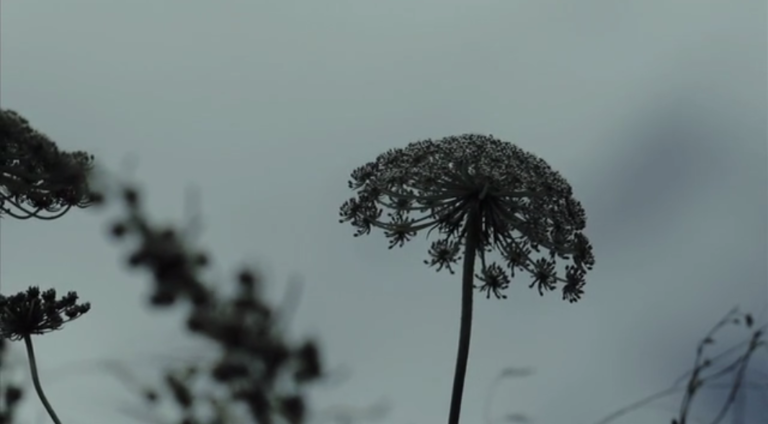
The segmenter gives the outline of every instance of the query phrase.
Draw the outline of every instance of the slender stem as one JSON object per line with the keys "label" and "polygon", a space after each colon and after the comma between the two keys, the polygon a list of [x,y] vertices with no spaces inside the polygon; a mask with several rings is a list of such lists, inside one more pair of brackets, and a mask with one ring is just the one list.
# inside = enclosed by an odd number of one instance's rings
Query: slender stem
{"label": "slender stem", "polygon": [[37,394],[49,415],[55,424],[62,424],[54,410],[48,401],[41,386],[38,373],[32,341],[30,335],[25,335],[24,340],[28,356],[33,384]]}
{"label": "slender stem", "polygon": [[469,212],[466,223],[467,227],[465,248],[463,264],[462,281],[461,318],[458,350],[454,378],[448,424],[459,424],[463,391],[469,354],[471,330],[472,325],[474,264],[479,241],[479,221],[481,217],[477,212],[476,206]]}

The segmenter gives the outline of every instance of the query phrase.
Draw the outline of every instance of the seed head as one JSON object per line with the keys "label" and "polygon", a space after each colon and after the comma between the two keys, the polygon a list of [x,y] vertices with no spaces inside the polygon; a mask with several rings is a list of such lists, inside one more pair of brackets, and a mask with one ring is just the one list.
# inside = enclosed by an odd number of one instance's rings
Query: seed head
{"label": "seed head", "polygon": [[[458,261],[467,232],[470,211],[475,211],[480,223],[480,246],[477,250],[482,264],[480,289],[502,299],[500,291],[508,286],[507,271],[512,278],[516,271],[524,271],[531,275],[541,294],[556,287],[556,282],[564,283],[563,298],[574,303],[583,294],[584,276],[594,265],[592,247],[582,231],[586,225],[585,213],[580,203],[572,197],[572,188],[566,180],[543,160],[513,145],[490,136],[474,134],[466,134],[435,140],[430,139],[414,142],[403,148],[392,149],[352,172],[349,187],[357,192],[357,196],[344,202],[340,210],[341,222],[350,222],[356,229],[355,237],[370,233],[372,228],[382,229],[390,242],[389,247],[401,246],[426,229],[428,237],[434,229],[441,236],[432,244],[426,264],[453,272],[451,265]],[[498,252],[506,264],[506,270],[497,264],[486,264],[485,254],[494,251]],[[571,261],[562,278],[556,269],[556,259]],[[542,253],[542,247],[548,253],[537,259],[531,256],[533,252]]]}
{"label": "seed head", "polygon": [[77,304],[78,297],[75,292],[71,292],[57,300],[55,288],[41,293],[38,287],[32,286],[25,291],[7,297],[0,295],[0,337],[16,341],[21,340],[26,336],[37,334],[42,334],[60,329],[65,323],[79,317],[91,309],[89,303]]}
{"label": "seed head", "polygon": [[59,149],[55,143],[44,134],[32,128],[27,120],[13,110],[0,109],[0,215],[7,214],[15,218],[22,219],[34,218],[48,220],[57,218],[63,215],[72,207],[87,207],[100,200],[100,196],[89,188],[89,181],[93,168],[93,156],[83,151],[66,152]]}

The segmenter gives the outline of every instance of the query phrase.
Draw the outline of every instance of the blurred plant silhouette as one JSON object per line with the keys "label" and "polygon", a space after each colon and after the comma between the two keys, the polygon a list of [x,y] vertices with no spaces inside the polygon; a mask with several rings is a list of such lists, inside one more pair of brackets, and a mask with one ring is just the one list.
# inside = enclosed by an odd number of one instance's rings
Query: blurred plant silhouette
{"label": "blurred plant silhouette", "polygon": [[[207,367],[194,366],[171,369],[165,373],[165,391],[151,390],[145,392],[145,399],[151,405],[157,404],[165,396],[177,405],[182,412],[181,423],[227,423],[232,415],[233,404],[245,405],[252,422],[268,424],[280,417],[292,424],[305,423],[307,406],[303,394],[303,386],[322,378],[322,370],[319,349],[314,341],[306,341],[296,344],[289,343],[278,327],[273,309],[261,296],[262,281],[255,272],[245,269],[238,272],[235,278],[237,291],[233,296],[223,295],[202,279],[200,272],[211,261],[208,255],[189,246],[183,234],[172,228],[164,228],[152,224],[142,209],[139,195],[135,189],[126,188],[122,196],[127,213],[110,229],[114,238],[122,242],[137,241],[127,260],[129,267],[149,271],[154,283],[154,290],[149,299],[154,308],[168,308],[181,301],[191,306],[186,322],[187,329],[194,335],[210,340],[220,346],[220,357]],[[226,391],[226,395],[196,389],[196,383],[205,377]]]}
{"label": "blurred plant silhouette", "polygon": [[[2,400],[2,407],[0,407],[0,424],[11,424],[17,422],[15,418],[17,414],[17,409],[23,396],[23,391],[18,383],[7,382],[3,378],[0,388],[0,400]],[[8,369],[7,363],[8,353],[8,341],[0,337],[0,374]]]}
{"label": "blurred plant silhouette", "polygon": [[[340,207],[341,223],[350,222],[357,230],[355,237],[370,233],[372,228],[381,228],[390,240],[389,247],[402,246],[419,232],[428,230],[427,237],[435,228],[441,237],[432,243],[427,264],[454,273],[452,266],[463,256],[460,336],[448,424],[458,424],[470,344],[474,287],[501,300],[516,271],[523,271],[534,277],[530,287],[537,286],[539,293],[556,289],[558,281],[563,283],[562,298],[574,303],[582,296],[586,273],[594,264],[592,246],[582,232],[586,225],[585,213],[580,203],[572,197],[572,188],[566,180],[543,160],[513,145],[490,136],[475,134],[463,134],[434,141],[430,139],[414,142],[403,148],[392,149],[352,172],[349,187],[357,192],[357,197],[348,200]],[[486,261],[486,253],[498,251],[506,263],[506,268]],[[556,271],[557,259],[573,262],[565,267],[564,277]],[[539,253],[542,247],[550,254],[534,259],[532,251]],[[480,273],[475,275],[475,257],[480,259]],[[474,286],[475,278],[483,284]],[[389,210],[382,219],[383,209]]]}

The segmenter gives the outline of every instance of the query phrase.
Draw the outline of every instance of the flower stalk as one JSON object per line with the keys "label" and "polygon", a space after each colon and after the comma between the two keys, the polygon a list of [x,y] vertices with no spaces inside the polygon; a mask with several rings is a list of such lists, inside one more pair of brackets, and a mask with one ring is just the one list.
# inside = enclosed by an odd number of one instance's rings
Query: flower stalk
{"label": "flower stalk", "polygon": [[475,258],[479,242],[478,212],[474,211],[469,214],[466,222],[467,232],[463,265],[462,282],[461,315],[459,340],[449,414],[449,423],[459,423],[464,384],[469,355],[472,324],[473,306],[473,294],[474,290],[473,277]]}
{"label": "flower stalk", "polygon": [[39,378],[33,344],[30,335],[25,335],[24,338],[27,354],[30,366],[30,370],[33,383],[36,392],[41,402],[52,420],[56,424],[62,424],[55,411],[48,400],[44,392]]}

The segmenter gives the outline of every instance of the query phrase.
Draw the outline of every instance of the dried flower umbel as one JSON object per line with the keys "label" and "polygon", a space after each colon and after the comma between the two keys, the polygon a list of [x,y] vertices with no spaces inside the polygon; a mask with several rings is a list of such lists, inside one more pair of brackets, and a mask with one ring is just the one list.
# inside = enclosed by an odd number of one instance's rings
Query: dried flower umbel
{"label": "dried flower umbel", "polygon": [[38,287],[32,286],[25,291],[7,297],[0,295],[0,335],[4,339],[17,340],[24,340],[27,352],[33,384],[40,399],[52,420],[57,424],[61,424],[60,420],[47,399],[40,384],[36,361],[31,336],[43,334],[61,329],[64,324],[81,316],[90,310],[90,303],[78,304],[78,295],[74,292],[70,292],[57,300],[55,289],[50,289],[42,293]]}
{"label": "dried flower umbel", "polygon": [[89,187],[89,177],[93,167],[93,156],[83,151],[67,152],[61,151],[46,135],[32,128],[27,120],[13,110],[0,109],[0,216],[7,214],[18,219],[34,218],[48,220],[59,218],[73,207],[84,208],[99,200],[99,196],[92,192]]}
{"label": "dried flower umbel", "polygon": [[[509,143],[485,135],[466,134],[435,140],[430,139],[412,143],[404,148],[391,149],[352,173],[349,185],[358,194],[341,205],[341,222],[349,222],[357,228],[356,237],[369,233],[373,227],[382,229],[390,240],[390,248],[401,246],[421,231],[437,231],[439,238],[432,243],[427,264],[453,273],[452,267],[463,255],[461,329],[450,413],[449,424],[458,424],[471,330],[473,288],[479,288],[488,297],[507,298],[503,293],[516,271],[523,271],[534,277],[530,287],[537,286],[539,293],[552,290],[561,282],[563,299],[574,302],[582,297],[586,271],[593,269],[594,259],[591,244],[582,232],[586,224],[585,213],[580,203],[572,197],[572,188],[564,178],[541,159]],[[505,267],[487,260],[486,255],[495,251],[503,258]],[[556,270],[557,260],[571,262],[560,275]],[[475,276],[475,258],[480,258],[480,274]],[[532,257],[533,252],[540,253],[542,248],[549,253],[537,258]],[[474,287],[474,277],[483,284]]]}

